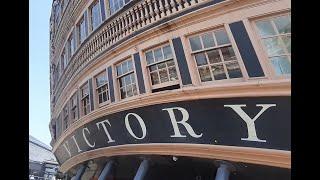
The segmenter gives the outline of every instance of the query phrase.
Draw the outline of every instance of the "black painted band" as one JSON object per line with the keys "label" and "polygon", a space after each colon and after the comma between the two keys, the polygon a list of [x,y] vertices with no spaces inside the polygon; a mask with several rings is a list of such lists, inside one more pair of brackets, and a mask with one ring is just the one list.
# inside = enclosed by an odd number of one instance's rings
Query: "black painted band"
{"label": "black painted band", "polygon": [[242,21],[237,21],[239,22],[234,22],[229,25],[232,33],[235,40],[240,53],[245,66],[248,73],[249,77],[263,77],[264,73],[261,66],[259,62],[259,60],[254,49],[249,37],[244,25]]}
{"label": "black painted band", "polygon": [[139,89],[140,94],[147,92],[145,90],[145,88],[143,76],[141,64],[141,62],[140,58],[139,53],[135,53],[134,55],[134,59],[135,67],[137,78]]}

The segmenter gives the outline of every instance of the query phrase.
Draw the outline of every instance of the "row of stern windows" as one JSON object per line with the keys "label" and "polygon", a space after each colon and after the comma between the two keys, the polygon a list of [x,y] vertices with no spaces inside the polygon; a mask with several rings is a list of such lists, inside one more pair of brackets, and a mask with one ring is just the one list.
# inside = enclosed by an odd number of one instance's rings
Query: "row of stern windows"
{"label": "row of stern windows", "polygon": [[[54,80],[53,84],[55,84],[62,74],[62,73],[67,67],[71,59],[75,52],[81,45],[88,36],[100,26],[103,21],[105,15],[110,16],[118,11],[131,1],[129,0],[108,0],[108,2],[105,0],[94,0],[90,5],[84,12],[76,23],[69,35],[64,45],[62,52],[60,56],[60,60],[54,68]],[[60,0],[55,12],[56,18],[60,19],[61,15],[69,1],[70,0]],[[108,9],[107,7],[106,3],[108,4]]]}
{"label": "row of stern windows", "polygon": [[[85,116],[95,108],[107,105],[116,101],[120,101],[130,98],[139,94],[139,82],[137,82],[137,69],[133,55],[116,63],[97,74],[80,86],[79,90],[77,90],[66,104],[57,119],[56,131],[58,135],[80,117]],[[192,58],[194,71],[199,79],[200,83],[213,83],[243,81],[247,70],[239,54],[236,44],[231,42],[232,33],[228,33],[225,28],[221,27],[209,31],[203,32],[187,37],[188,41],[182,46],[188,46],[191,51],[189,52]],[[261,19],[256,20],[253,24],[257,35],[257,40],[261,45],[268,64],[272,71],[273,77],[290,78],[291,70],[291,25],[290,14],[279,14],[281,15],[271,16]],[[150,86],[151,92],[157,92],[163,90],[179,89],[182,84],[178,61],[175,54],[175,49],[172,42],[171,41],[143,51],[141,59],[142,76],[150,82],[144,83]],[[111,92],[118,95],[118,99],[112,101]],[[115,73],[108,72],[112,69]]]}
{"label": "row of stern windows", "polygon": [[[101,23],[102,15],[103,14],[107,15],[105,16],[110,16],[118,11],[131,1],[132,0],[94,0],[90,6],[88,10],[90,13],[90,19],[92,23],[92,26],[95,28]],[[54,20],[55,24],[57,25],[59,24],[64,13],[70,1],[71,0],[56,0],[53,6]]]}

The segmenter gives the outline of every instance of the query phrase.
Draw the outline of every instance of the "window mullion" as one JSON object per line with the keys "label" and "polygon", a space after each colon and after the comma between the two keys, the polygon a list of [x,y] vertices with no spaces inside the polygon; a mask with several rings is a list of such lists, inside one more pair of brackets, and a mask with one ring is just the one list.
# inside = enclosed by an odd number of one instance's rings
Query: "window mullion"
{"label": "window mullion", "polygon": [[282,39],[282,34],[279,33],[278,29],[275,24],[274,21],[275,18],[272,18],[270,21],[274,30],[276,33],[276,35],[274,37],[278,38],[276,39],[279,40],[282,48],[285,52],[285,54],[289,54],[285,45]]}
{"label": "window mullion", "polygon": [[222,63],[225,73],[227,77],[227,79],[230,79],[226,66],[226,63],[223,56],[221,49],[219,47],[219,54],[222,61]]}
{"label": "window mullion", "polygon": [[[208,51],[204,51],[204,53],[206,57],[207,64],[209,68],[210,74],[213,81],[215,80],[212,70],[210,60],[209,62],[209,58],[207,52]],[[200,71],[199,74],[200,76]],[[199,69],[198,70],[199,72]],[[200,78],[201,80],[201,77]]]}

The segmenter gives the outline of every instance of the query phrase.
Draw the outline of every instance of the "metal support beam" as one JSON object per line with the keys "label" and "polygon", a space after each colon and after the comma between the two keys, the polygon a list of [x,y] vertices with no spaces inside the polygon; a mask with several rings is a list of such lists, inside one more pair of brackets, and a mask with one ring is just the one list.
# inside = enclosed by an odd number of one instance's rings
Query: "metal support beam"
{"label": "metal support beam", "polygon": [[229,170],[227,166],[228,165],[222,164],[221,164],[217,171],[216,177],[215,180],[229,180],[230,171]]}
{"label": "metal support beam", "polygon": [[223,161],[216,161],[216,165],[220,166],[219,167],[217,170],[217,171],[216,175],[215,180],[229,180],[230,172],[235,171],[235,167],[230,163]]}
{"label": "metal support beam", "polygon": [[78,170],[76,174],[73,178],[75,179],[73,180],[80,180],[86,168],[85,164],[84,166],[83,164]]}
{"label": "metal support beam", "polygon": [[150,166],[150,161],[146,159],[144,160],[143,160],[139,167],[137,172],[134,178],[134,180],[143,180]]}
{"label": "metal support beam", "polygon": [[99,180],[104,180],[109,176],[113,173],[112,172],[114,166],[114,162],[115,161],[112,160],[108,161],[104,167],[104,168],[101,173],[98,179]]}

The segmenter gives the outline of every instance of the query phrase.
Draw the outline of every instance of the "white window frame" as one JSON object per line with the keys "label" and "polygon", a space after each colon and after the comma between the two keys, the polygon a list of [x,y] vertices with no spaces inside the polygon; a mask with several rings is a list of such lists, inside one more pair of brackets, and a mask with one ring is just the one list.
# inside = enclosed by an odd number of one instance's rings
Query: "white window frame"
{"label": "white window frame", "polygon": [[[69,113],[70,111],[70,115],[69,119],[73,122],[70,123],[72,123],[77,120],[79,119],[79,113],[78,115],[79,109],[77,101],[78,103],[78,96],[77,91],[71,96],[70,101],[70,108]],[[72,114],[74,110],[75,112],[75,118],[72,117]],[[73,101],[75,98],[75,102],[73,105]]]}
{"label": "white window frame", "polygon": [[[110,99],[110,92],[109,81],[107,71],[105,68],[104,70],[96,74],[93,79],[94,79],[95,91],[95,104],[99,106],[98,107],[104,106],[105,105],[110,104],[111,100]],[[108,99],[108,100],[101,103],[99,103],[99,96],[98,89],[104,86],[106,85],[106,92]],[[102,85],[98,86],[97,87],[97,83],[96,81],[97,77],[101,75],[102,74],[105,73],[106,77],[106,83]]]}
{"label": "white window frame", "polygon": [[126,5],[130,3],[132,0],[128,0],[130,1],[126,3],[125,0],[120,0],[118,1],[123,1],[123,5],[121,8],[119,5],[119,8],[113,12],[112,11],[111,3],[110,2],[112,1],[112,3],[113,5],[115,0],[110,0],[109,0],[108,4],[109,3],[110,15],[113,16],[111,15],[115,14],[120,10]]}
{"label": "white window frame", "polygon": [[[69,109],[68,102],[64,107],[62,111],[62,115],[63,129],[65,132],[70,126],[70,121],[69,114],[70,116]],[[65,120],[68,121],[66,123],[67,123],[67,127],[65,127]],[[67,109],[67,116],[65,113],[65,109]],[[67,120],[66,119],[67,117]]]}
{"label": "white window frame", "polygon": [[60,56],[62,60],[63,57],[63,62],[62,62],[64,69],[63,67],[64,71],[67,67],[69,62],[68,59],[67,54],[65,48],[63,48]]}
{"label": "white window frame", "polygon": [[[253,31],[254,39],[258,42],[259,48],[260,49],[262,50],[263,60],[265,63],[270,73],[272,79],[286,79],[291,78],[291,74],[287,74],[277,75],[269,57],[267,50],[262,41],[262,39],[273,37],[276,37],[290,35],[291,37],[291,33],[283,34],[279,34],[278,30],[275,26],[274,22],[272,20],[271,22],[273,29],[276,33],[276,35],[266,37],[262,38],[260,37],[259,30],[256,24],[256,22],[264,20],[270,20],[270,19],[286,15],[289,15],[291,18],[291,12],[280,12],[282,13],[273,14],[269,14],[264,16],[256,17],[253,19],[249,19],[250,25],[252,27]],[[291,53],[288,53],[287,49],[283,43],[282,39],[280,37],[281,46],[285,52],[285,54],[272,56],[272,57],[287,56],[289,60],[289,61],[291,65]]]}
{"label": "white window frame", "polygon": [[[85,21],[86,21],[84,14],[80,17],[80,18],[76,24],[76,36],[78,40],[77,42],[76,49],[80,47],[83,42],[84,42],[88,35],[86,29]],[[85,23],[84,24],[84,31],[85,29],[84,33],[85,32],[84,38],[81,42],[81,22]]]}
{"label": "white window frame", "polygon": [[[158,45],[144,51],[143,53],[144,57],[143,57],[144,59],[147,71],[147,74],[150,86],[152,90],[162,88],[171,86],[176,85],[180,85],[181,87],[181,79],[179,71],[177,64],[177,61],[175,55],[174,50],[171,45],[172,44],[168,42],[160,45]],[[169,61],[169,60],[173,60],[175,69],[176,69],[177,77],[179,79],[172,81],[170,81],[169,68],[167,67],[164,69],[168,70],[167,72],[169,80],[169,81],[163,83],[162,84],[160,80],[160,83],[155,85],[152,84],[151,76],[151,73],[149,68],[150,66],[158,64]],[[163,49],[165,46],[169,46],[171,50],[172,54],[172,58],[164,59],[160,61],[151,63],[152,64],[148,64],[146,54],[151,51],[152,51],[153,57],[154,59],[154,50],[161,48],[162,54],[164,55]],[[159,76],[159,81],[160,79],[160,74]],[[159,72],[159,70],[156,71]]]}
{"label": "white window frame", "polygon": [[[80,111],[81,117],[84,116],[88,115],[91,111],[90,93],[89,81],[85,81],[87,82],[83,83],[79,89],[80,89]],[[84,96],[83,95],[83,91],[82,93],[84,86],[85,86],[87,85],[88,90],[88,94]],[[83,105],[84,103],[82,102],[86,101],[87,98],[88,101],[86,105],[86,106],[87,113],[85,115],[84,113],[84,105]]]}
{"label": "white window frame", "polygon": [[[245,68],[241,57],[238,52],[237,46],[235,45],[233,41],[232,36],[228,30],[225,26],[217,26],[213,28],[211,28],[208,30],[192,33],[192,35],[186,36],[186,41],[189,47],[190,51],[191,58],[193,62],[195,70],[197,73],[197,79],[200,84],[200,85],[219,84],[223,84],[237,82],[243,82],[247,80],[247,73],[246,68]],[[210,73],[212,80],[203,82],[202,83],[200,73],[197,67],[201,67],[202,66],[198,66],[194,54],[202,52],[206,55],[207,61],[209,61],[206,51],[215,50],[213,49],[218,49],[219,53],[220,56],[222,61],[219,63],[213,63],[216,64],[223,64],[224,71],[227,77],[227,79],[218,80],[214,80],[214,78],[213,74],[211,70],[211,66],[214,64],[207,64],[207,66],[209,66]],[[242,73],[242,77],[238,78],[229,78],[229,74],[225,72],[228,72],[226,68],[224,58],[220,49],[224,47],[232,47],[233,50],[237,60],[233,60],[233,61],[237,61],[241,72]],[[217,42],[215,35],[213,37],[215,45],[214,47],[206,48],[204,48],[204,45],[201,36],[208,33],[212,33],[219,30],[223,30],[225,31],[230,42],[231,43],[220,45],[218,45]],[[203,48],[200,50],[193,51],[189,39],[196,36],[200,36],[200,42]]]}
{"label": "white window frame", "polygon": [[[74,35],[74,31],[72,30],[68,37],[67,42],[69,61],[71,60],[76,50],[76,43]],[[71,41],[73,41],[74,45],[73,45],[74,47],[72,51],[72,45]],[[72,39],[70,42],[71,37]]]}
{"label": "white window frame", "polygon": [[[115,72],[115,78],[117,86],[117,90],[119,94],[119,100],[121,101],[130,99],[134,98],[140,94],[139,91],[139,86],[137,80],[135,65],[133,57],[130,56],[114,64],[114,68],[113,68]],[[123,98],[121,98],[121,94],[120,79],[121,78],[132,73],[135,79],[136,91],[137,89],[137,94],[129,97]],[[132,61],[132,70],[120,75],[118,75],[117,68],[117,66],[127,61]]]}
{"label": "white window frame", "polygon": [[[89,31],[92,32],[99,28],[99,27],[102,23],[102,15],[101,11],[100,0],[93,0],[88,9],[89,26]],[[100,24],[98,25],[97,26],[94,30],[93,28],[92,15],[92,10],[93,8],[97,3],[99,7],[99,12],[98,10],[100,19]]]}

